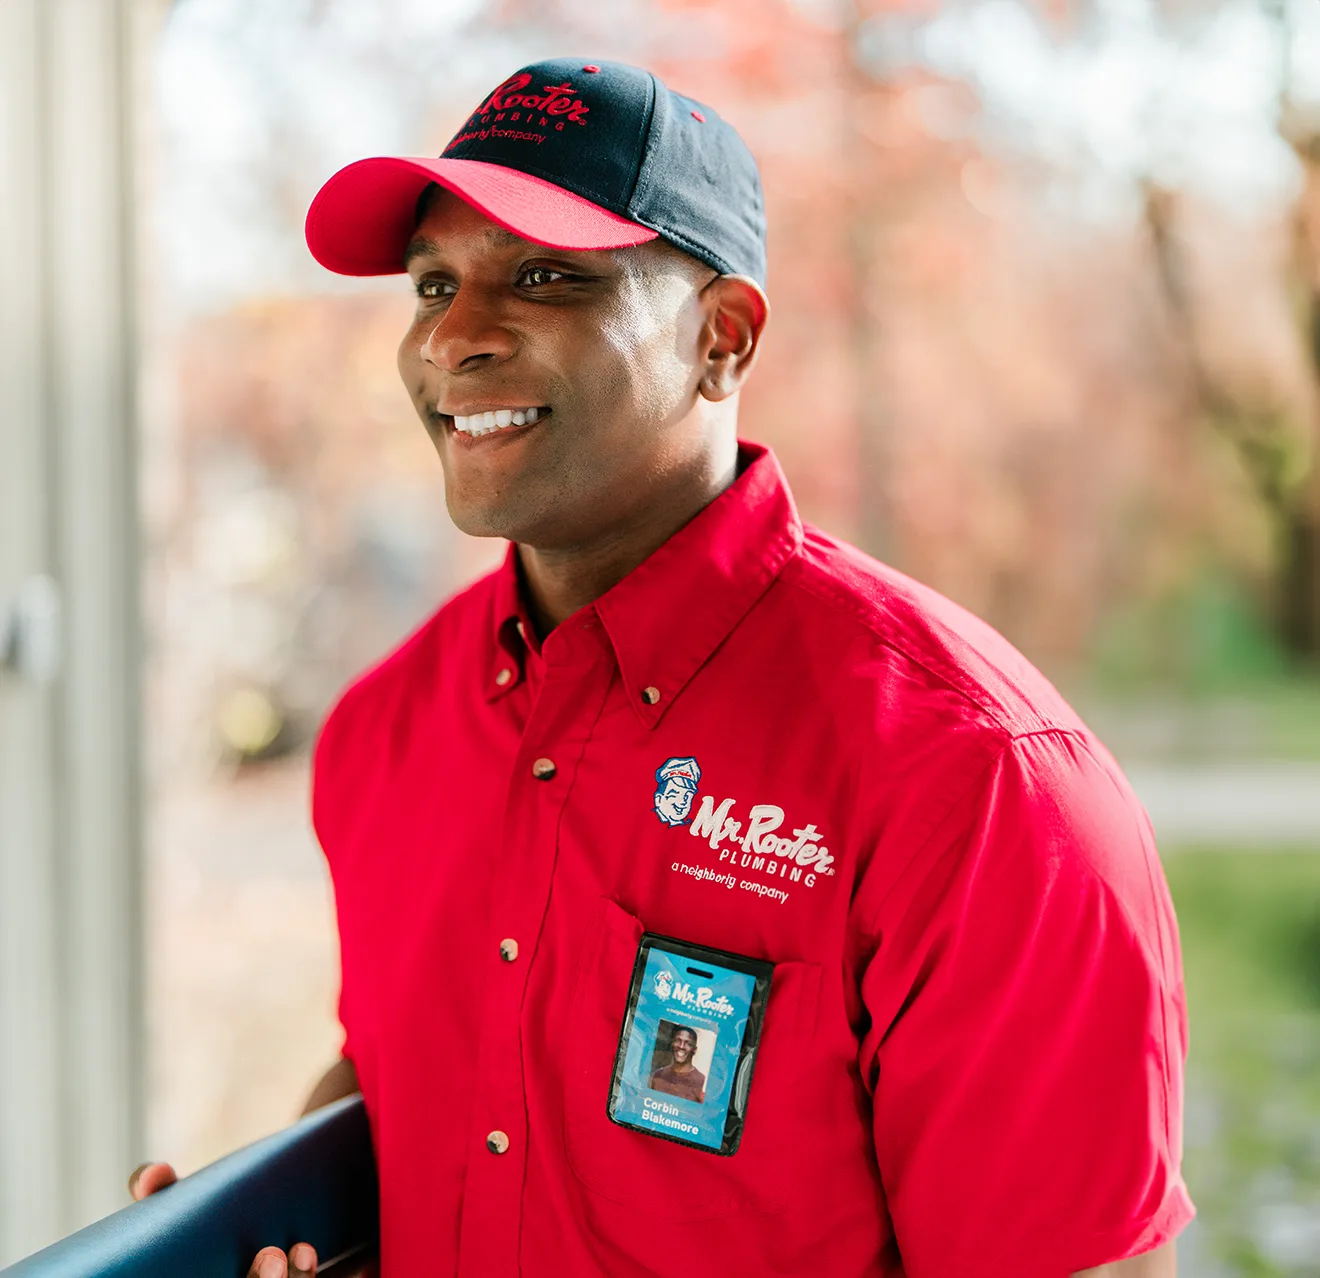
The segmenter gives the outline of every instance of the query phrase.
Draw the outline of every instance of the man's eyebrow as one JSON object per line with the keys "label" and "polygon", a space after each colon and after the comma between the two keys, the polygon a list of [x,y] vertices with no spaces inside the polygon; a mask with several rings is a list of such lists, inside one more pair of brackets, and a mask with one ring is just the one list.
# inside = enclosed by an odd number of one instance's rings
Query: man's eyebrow
{"label": "man's eyebrow", "polygon": [[[408,269],[413,259],[419,256],[434,255],[440,253],[440,245],[434,240],[424,236],[417,236],[411,240],[404,251],[403,260],[404,270]],[[484,231],[485,239],[495,248],[505,248],[521,245],[531,247],[535,245],[503,227],[491,226]]]}
{"label": "man's eyebrow", "polygon": [[531,243],[508,229],[497,225],[493,225],[485,230],[485,235],[488,241],[500,247],[507,247],[511,245],[527,244]]}
{"label": "man's eyebrow", "polygon": [[439,247],[436,242],[426,237],[419,236],[412,239],[406,247],[403,257],[403,264],[405,271],[410,266],[413,259],[419,256],[432,255],[439,252]]}

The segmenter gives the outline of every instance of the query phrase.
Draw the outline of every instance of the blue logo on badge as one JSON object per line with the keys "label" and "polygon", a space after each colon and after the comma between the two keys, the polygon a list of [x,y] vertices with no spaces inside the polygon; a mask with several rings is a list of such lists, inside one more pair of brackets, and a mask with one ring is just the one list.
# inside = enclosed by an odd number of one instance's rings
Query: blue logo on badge
{"label": "blue logo on badge", "polygon": [[667,760],[655,773],[657,786],[654,796],[654,808],[657,816],[665,825],[674,826],[685,824],[698,789],[702,771],[694,757],[675,757]]}

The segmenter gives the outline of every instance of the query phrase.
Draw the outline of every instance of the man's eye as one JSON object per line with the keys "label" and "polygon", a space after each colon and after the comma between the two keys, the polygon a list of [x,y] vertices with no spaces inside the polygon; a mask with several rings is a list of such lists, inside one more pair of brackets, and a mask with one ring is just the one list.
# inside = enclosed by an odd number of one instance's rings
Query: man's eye
{"label": "man's eye", "polygon": [[519,278],[519,285],[534,287],[547,285],[567,278],[565,273],[543,268],[532,267],[525,270]]}
{"label": "man's eye", "polygon": [[436,300],[451,296],[455,290],[453,285],[446,281],[431,279],[423,279],[416,284],[416,293],[419,299],[426,300]]}

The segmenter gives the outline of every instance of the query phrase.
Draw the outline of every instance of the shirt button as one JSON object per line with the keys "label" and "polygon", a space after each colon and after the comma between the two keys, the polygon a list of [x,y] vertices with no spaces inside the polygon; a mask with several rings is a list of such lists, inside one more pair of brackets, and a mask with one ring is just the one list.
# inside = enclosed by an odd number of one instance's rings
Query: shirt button
{"label": "shirt button", "polygon": [[512,677],[512,671],[507,667],[502,669],[495,675],[495,681],[500,687],[508,684]]}
{"label": "shirt button", "polygon": [[660,700],[661,696],[660,690],[653,686],[648,686],[642,692],[642,697],[645,702],[650,705],[655,705]]}
{"label": "shirt button", "polygon": [[493,1154],[504,1154],[509,1149],[510,1141],[508,1135],[502,1131],[496,1130],[489,1133],[486,1138],[487,1147]]}
{"label": "shirt button", "polygon": [[536,779],[548,781],[555,776],[557,769],[553,761],[548,758],[543,757],[537,759],[532,766],[532,774]]}
{"label": "shirt button", "polygon": [[504,938],[499,945],[499,952],[501,957],[504,961],[512,963],[517,959],[519,951],[518,943],[515,939],[509,938]]}

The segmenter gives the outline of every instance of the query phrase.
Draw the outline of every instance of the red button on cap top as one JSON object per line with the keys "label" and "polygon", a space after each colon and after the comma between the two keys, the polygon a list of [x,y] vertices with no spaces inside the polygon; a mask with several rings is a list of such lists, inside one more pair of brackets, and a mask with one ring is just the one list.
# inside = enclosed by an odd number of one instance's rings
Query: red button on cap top
{"label": "red button on cap top", "polygon": [[586,65],[581,69],[586,73],[597,73],[600,71],[600,67],[596,65]]}

